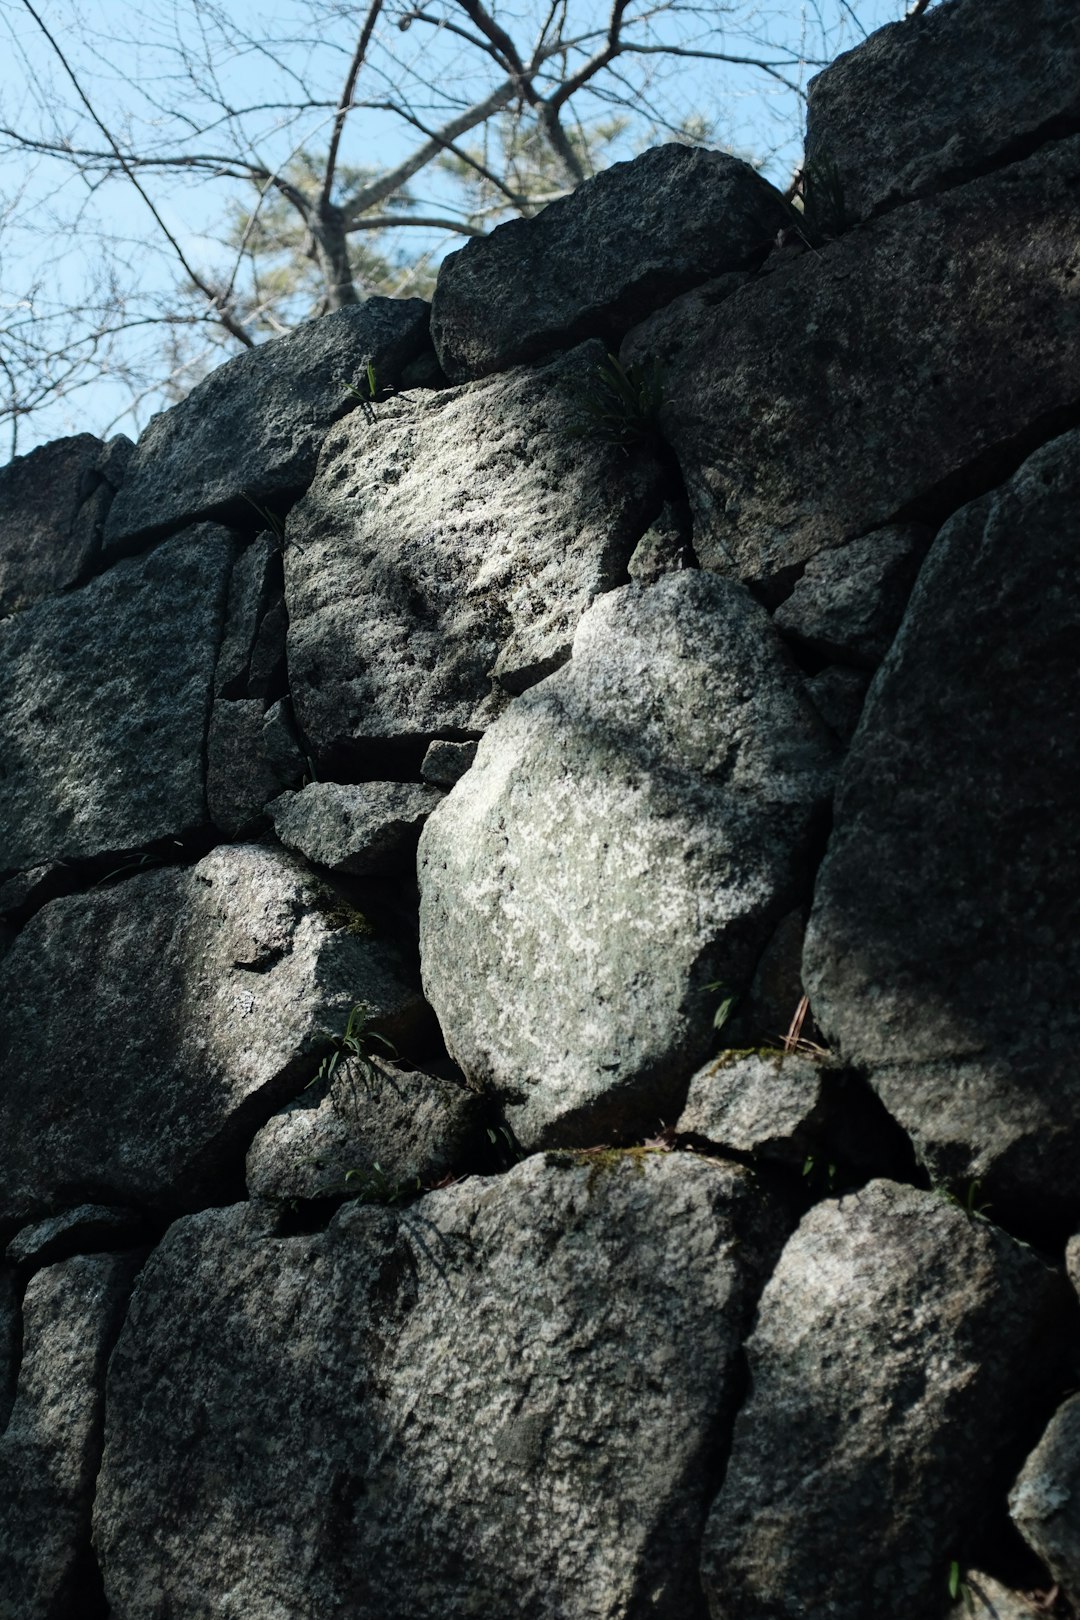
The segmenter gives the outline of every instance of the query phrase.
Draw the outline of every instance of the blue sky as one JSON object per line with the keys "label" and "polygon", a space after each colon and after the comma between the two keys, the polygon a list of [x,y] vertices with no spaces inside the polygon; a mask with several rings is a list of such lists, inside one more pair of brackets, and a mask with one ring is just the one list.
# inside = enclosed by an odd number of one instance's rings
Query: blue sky
{"label": "blue sky", "polygon": [[[224,48],[214,0],[161,0],[146,9],[112,0],[31,0],[94,108],[120,146],[146,155],[234,151],[275,168],[300,146],[324,145],[363,11],[346,0],[236,0],[222,10],[233,43]],[[137,431],[167,400],[157,385],[169,373],[159,313],[178,304],[175,290],[182,275],[175,250],[130,181],[84,175],[44,151],[33,157],[9,140],[0,150],[0,364],[29,332],[47,346],[66,325],[66,337],[79,336],[70,311],[94,296],[131,317],[115,365],[129,355],[146,389],[133,408],[131,383],[92,364],[65,380],[32,419],[20,421],[17,450],[70,431]],[[777,74],[715,61],[646,59],[659,76],[637,96],[655,115],[640,117],[610,156],[624,156],[688,115],[705,117],[714,143],[753,157],[782,186],[799,159],[801,117],[799,97],[779,79],[803,86],[818,68],[803,57],[829,57],[904,13],[902,0],[807,0],[804,4],[667,0],[668,9],[651,24],[653,43],[683,43],[779,63]],[[432,8],[388,0],[375,43],[357,85],[357,99],[406,106],[433,126],[491,88],[490,66],[444,27],[431,27]],[[0,40],[7,63],[0,91],[0,125],[36,139],[99,148],[105,144],[25,0],[0,0]],[[139,172],[162,222],[190,263],[209,278],[228,276],[233,258],[220,244],[226,209],[253,194],[244,182],[153,169]],[[380,170],[401,161],[420,137],[399,113],[371,109],[349,115],[342,158]],[[443,214],[455,204],[449,184],[429,168],[411,183],[418,202]],[[573,32],[587,34],[602,25],[607,13],[587,0],[567,0]],[[528,40],[532,0],[512,0],[496,14],[514,36]],[[402,233],[401,242],[439,254],[461,243],[446,232]],[[581,107],[585,121],[610,115],[612,108],[595,97]],[[10,425],[0,424],[0,461],[12,452]],[[202,334],[193,327],[181,335],[195,354]],[[85,362],[91,353],[86,339],[74,355]]]}

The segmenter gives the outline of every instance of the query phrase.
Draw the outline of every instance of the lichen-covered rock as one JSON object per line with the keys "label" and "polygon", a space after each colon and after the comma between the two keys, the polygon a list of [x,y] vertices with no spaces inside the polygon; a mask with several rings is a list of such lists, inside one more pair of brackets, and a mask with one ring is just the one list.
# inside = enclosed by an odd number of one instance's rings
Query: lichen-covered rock
{"label": "lichen-covered rock", "polygon": [[402,1045],[422,1007],[385,944],[341,925],[306,868],[282,852],[254,846],[222,846],[192,868],[150,872],[99,892],[57,900],[36,913],[3,960],[0,1005],[0,1219],[29,1220],[65,1204],[118,1201],[171,1210],[211,1196],[216,1180],[236,1164],[255,1129],[311,1076],[330,1037],[342,1033],[353,1004],[367,1003],[379,1029]]}
{"label": "lichen-covered rock", "polygon": [[0,626],[0,685],[5,695],[0,721],[0,823],[6,832],[0,851],[0,870],[28,869],[53,860],[137,849],[160,839],[178,837],[206,825],[204,753],[214,667],[221,631],[234,540],[227,530],[207,525],[176,537],[144,557],[124,561],[80,590],[43,601]]}
{"label": "lichen-covered rock", "polygon": [[752,1390],[738,1417],[725,1482],[710,1515],[703,1544],[703,1578],[713,1620],[903,1620],[941,1612],[954,1551],[997,1504],[1042,1401],[1065,1369],[1072,1308],[1061,1278],[1030,1250],[934,1194],[879,1180],[855,1195],[815,1205],[790,1240],[761,1298],[755,1329],[747,1345]]}
{"label": "lichen-covered rock", "polygon": [[200,1620],[228,1597],[237,1614],[307,1620],[346,1613],[354,1620],[462,1620],[478,1616],[702,1619],[695,1551],[719,1465],[719,1445],[738,1387],[738,1354],[757,1290],[781,1242],[776,1219],[748,1171],[688,1154],[533,1157],[498,1179],[473,1179],[430,1195],[403,1212],[347,1204],[323,1235],[275,1238],[248,1208],[207,1212],[175,1224],[145,1270],[110,1369],[107,1439],[95,1510],[95,1537],[112,1614]]}
{"label": "lichen-covered rock", "polygon": [[324,436],[333,423],[357,406],[346,385],[364,376],[366,364],[373,363],[380,388],[397,385],[403,367],[428,344],[429,307],[423,300],[374,298],[301,325],[290,335],[242,353],[211,373],[178,405],[155,416],[141,436],[118,498],[109,510],[104,539],[106,554],[117,554],[157,535],[207,516],[250,522],[261,515],[261,508],[295,498],[311,480]]}
{"label": "lichen-covered rock", "polygon": [[677,333],[660,316],[631,333],[621,351],[624,359],[661,348],[667,378],[660,425],[679,458],[694,515],[694,547],[700,563],[772,588],[818,552],[892,523],[914,504],[939,517],[955,500],[956,480],[977,475],[983,487],[1010,443],[1050,413],[1075,405],[1080,364],[1080,299],[1077,295],[1076,242],[1080,229],[1080,138],[1075,138],[930,200],[909,205],[745,285]]}
{"label": "lichen-covered rock", "polygon": [[58,1262],[78,1253],[93,1253],[134,1247],[145,1234],[145,1221],[137,1211],[109,1206],[84,1204],[22,1229],[7,1245],[6,1260],[18,1268],[38,1268]]}
{"label": "lichen-covered rock", "polygon": [[934,1180],[963,1188],[976,1179],[999,1214],[1029,1198],[1045,1217],[1080,1217],[1080,1081],[1075,1057],[1080,1027],[1075,987],[1080,974],[1080,670],[1074,650],[1080,607],[1075,538],[1080,520],[1080,431],[1043,446],[1001,489],[962,509],[941,531],[920,574],[903,626],[877,676],[839,784],[833,834],[819,875],[804,959],[804,979],[819,1024],[844,1058],[864,1067],[889,1111],[911,1135]]}
{"label": "lichen-covered rock", "polygon": [[1054,1415],[1037,1447],[1026,1461],[1009,1495],[1010,1515],[1021,1535],[1050,1571],[1053,1579],[1071,1594],[1080,1594],[1080,1395],[1072,1395]]}
{"label": "lichen-covered rock", "polygon": [[425,986],[454,1059],[471,1080],[500,1092],[523,1145],[582,1145],[671,1120],[713,1036],[716,980],[736,990],[747,983],[772,928],[800,896],[817,818],[830,796],[833,747],[763,610],[739,584],[693,570],[610,593],[581,620],[571,663],[517,701],[483,738],[473,767],[428,820],[420,842],[421,940]]}
{"label": "lichen-covered rock", "polygon": [[722,1053],[692,1076],[686,1103],[676,1125],[676,1132],[715,1147],[802,1167],[818,1136],[826,1111],[822,1067],[805,1056],[781,1052],[731,1052]]}
{"label": "lichen-covered rock", "polygon": [[376,1055],[340,1061],[326,1093],[312,1102],[306,1092],[286,1110],[272,1117],[255,1137],[246,1159],[247,1188],[252,1197],[268,1199],[308,1199],[413,1192],[463,1168],[474,1156],[483,1136],[483,1099],[458,1079],[396,1066]]}
{"label": "lichen-covered rock", "polygon": [[930,531],[915,525],[904,525],[882,530],[811,558],[791,594],[775,612],[774,623],[787,636],[820,657],[873,669],[881,662],[898,628],[920,565],[930,544]]}
{"label": "lichen-covered rock", "polygon": [[106,1365],[121,1324],[138,1260],[129,1256],[81,1255],[40,1271],[28,1283],[23,1301],[23,1351],[15,1403],[0,1442],[0,1620],[51,1620],[93,1612],[101,1588],[90,1545],[92,1500],[101,1450]]}
{"label": "lichen-covered rock", "polygon": [[1027,0],[1020,18],[1012,0],[954,0],[920,16],[883,27],[812,80],[809,86],[805,167],[824,228],[835,231],[899,201],[956,183],[1066,130],[1080,119],[1080,15],[1072,0]]}
{"label": "lichen-covered rock", "polygon": [[565,426],[572,391],[588,382],[604,350],[588,344],[540,370],[380,407],[374,424],[357,415],[339,426],[327,441],[314,487],[290,515],[285,553],[291,686],[298,720],[319,761],[369,740],[480,731],[513,693],[546,675],[567,658],[578,619],[596,596],[624,582],[629,555],[659,504],[659,468],[651,457],[568,437]]}
{"label": "lichen-covered rock", "polygon": [[631,326],[699,282],[762,260],[790,213],[781,196],[746,163],[725,153],[671,144],[651,148],[633,161],[612,166],[529,219],[512,219],[443,260],[432,305],[432,336],[445,374],[456,383],[506,369],[592,337],[613,345]]}
{"label": "lichen-covered rock", "polygon": [[121,437],[106,444],[90,434],[80,434],[44,445],[0,468],[0,618],[76,584],[92,565],[100,549],[102,525],[116,485],[122,476],[125,448],[131,444]]}
{"label": "lichen-covered rock", "polygon": [[413,868],[417,843],[423,823],[444,796],[435,787],[419,783],[397,782],[368,782],[357,784],[318,782],[278,798],[267,808],[280,841],[315,864],[342,875],[369,875]]}

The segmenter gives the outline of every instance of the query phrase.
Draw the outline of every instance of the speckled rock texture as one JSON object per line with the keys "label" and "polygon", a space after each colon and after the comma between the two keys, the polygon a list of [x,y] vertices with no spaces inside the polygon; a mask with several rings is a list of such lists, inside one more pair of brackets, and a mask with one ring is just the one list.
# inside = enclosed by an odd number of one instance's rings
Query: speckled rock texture
{"label": "speckled rock texture", "polygon": [[214,666],[222,627],[233,540],[228,530],[207,525],[178,536],[144,557],[125,561],[80,590],[42,602],[0,625],[0,751],[5,765],[0,777],[0,870],[27,869],[52,860],[115,854],[188,833],[206,824],[204,752]]}
{"label": "speckled rock texture", "polygon": [[487,1111],[482,1097],[456,1077],[404,1068],[379,1056],[376,1042],[371,1055],[340,1061],[329,1084],[306,1090],[291,1106],[271,1118],[255,1136],[246,1158],[246,1180],[250,1196],[265,1199],[305,1199],[407,1195],[475,1165],[479,1149],[485,1144]]}
{"label": "speckled rock texture", "polygon": [[686,1103],[675,1127],[679,1136],[689,1136],[721,1153],[728,1150],[802,1167],[816,1140],[826,1112],[822,1066],[800,1054],[724,1052],[697,1071],[691,1080]]}
{"label": "speckled rock texture", "polygon": [[1080,321],[1076,249],[1080,226],[1080,140],[1073,137],[1033,157],[885,217],[738,289],[673,339],[661,316],[632,332],[620,352],[625,360],[650,352],[666,337],[666,387],[661,426],[679,459],[694,515],[694,547],[701,564],[761,584],[782,581],[817,553],[893,522],[911,507],[950,511],[949,482],[974,464],[988,483],[1008,443],[1049,413],[1076,404]]}
{"label": "speckled rock texture", "polygon": [[208,516],[250,522],[275,504],[300,494],[312,478],[321,444],[330,426],[358,404],[346,386],[364,375],[366,364],[374,363],[380,386],[395,387],[405,366],[427,347],[429,306],[420,299],[398,300],[377,297],[305,323],[288,336],[240,354],[204,378],[180,404],[154,417],[140,438],[119,496],[110,509],[103,538],[106,554],[117,556],[152,537]]}
{"label": "speckled rock texture", "polygon": [[23,1270],[40,1268],[79,1254],[104,1252],[136,1246],[145,1235],[145,1223],[137,1211],[110,1206],[83,1204],[24,1228],[6,1245],[5,1258],[11,1264]]}
{"label": "speckled rock texture", "polygon": [[462,382],[538,358],[593,336],[612,346],[631,326],[696,284],[763,259],[777,233],[788,221],[788,209],[778,192],[744,162],[725,153],[676,144],[653,147],[631,162],[614,165],[528,219],[509,220],[485,237],[472,240],[442,261],[432,307],[432,334],[443,369],[451,382]]}
{"label": "speckled rock texture", "polygon": [[1026,1198],[1072,1222],[1080,1215],[1080,1104],[1075,1053],[1080,1031],[1073,987],[1080,972],[1080,669],[1074,649],[1080,601],[1075,565],[1080,509],[1080,432],[1074,431],[1039,449],[1001,489],[962,509],[941,531],[921,573],[902,628],[877,677],[840,780],[832,836],[818,880],[804,958],[804,979],[820,1026],[844,1057],[866,1068],[889,1112],[910,1132],[935,1181],[965,1187],[975,1179],[1000,1215]]}
{"label": "speckled rock texture", "polygon": [[374,424],[354,416],[328,438],[314,486],[290,516],[285,556],[291,680],[298,719],[318,761],[374,739],[477,732],[505,706],[508,692],[520,691],[566,661],[579,617],[598,595],[621,584],[634,546],[659,506],[659,468],[651,458],[568,437],[564,427],[574,390],[588,382],[605,351],[594,343],[537,371],[513,373],[488,383],[381,406]]}
{"label": "speckled rock texture", "polygon": [[956,0],[934,6],[922,16],[885,26],[810,82],[805,163],[824,198],[822,224],[836,231],[905,199],[955,184],[1014,154],[1080,125],[1080,14],[1071,0],[1026,0],[1020,19],[1012,0]]}
{"label": "speckled rock texture", "polygon": [[1066,1365],[1073,1306],[1060,1275],[1002,1232],[931,1193],[879,1180],[855,1195],[819,1204],[803,1219],[766,1286],[748,1345],[750,1396],[739,1412],[727,1474],[706,1526],[702,1567],[712,1620],[905,1620],[942,1611],[951,1559],[1009,1482],[1017,1451]]}
{"label": "speckled rock texture", "polygon": [[712,1039],[717,984],[744,987],[773,928],[798,897],[801,872],[832,787],[832,743],[785,658],[766,614],[739,584],[693,570],[610,593],[582,619],[570,664],[517,701],[483,739],[473,767],[426,823],[419,849],[423,978],[452,1056],[469,1078],[500,1093],[519,1141],[528,1146],[581,1145],[671,1122]]}
{"label": "speckled rock texture", "polygon": [[352,1004],[367,1003],[380,1030],[394,1041],[406,1041],[421,1005],[386,943],[343,926],[309,872],[289,855],[259,846],[223,846],[192,868],[149,872],[93,894],[55,900],[32,919],[3,960],[0,1006],[0,1219],[26,1221],[66,1203],[119,1201],[168,1210],[196,1205],[229,1179],[255,1129],[313,1075],[331,1037],[343,1031]]}
{"label": "speckled rock texture", "polygon": [[1044,1435],[1024,1465],[1010,1492],[1009,1505],[1012,1520],[1030,1547],[1047,1566],[1054,1580],[1071,1594],[1080,1593],[1080,1395],[1073,1394],[1054,1415]]}
{"label": "speckled rock texture", "polygon": [[116,488],[121,480],[130,442],[120,436],[107,444],[85,432],[44,445],[0,468],[0,618],[78,583],[92,566],[99,550],[104,519]]}
{"label": "speckled rock texture", "polygon": [[414,867],[417,842],[425,820],[444,796],[435,786],[405,782],[369,782],[357,784],[318,782],[275,799],[268,809],[280,842],[315,864],[340,874],[367,875],[406,870]]}
{"label": "speckled rock texture", "polygon": [[645,1612],[661,1620],[704,1620],[693,1556],[719,1465],[719,1442],[737,1390],[736,1356],[758,1289],[783,1235],[748,1171],[685,1154],[534,1157],[497,1180],[470,1179],[402,1212],[348,1205],[322,1234],[280,1239],[243,1208],[207,1212],[176,1223],[144,1273],[110,1369],[108,1431],[96,1506],[96,1543],[113,1614],[199,1620],[227,1593],[238,1614],[313,1620],[335,1613],[382,1620],[460,1620],[479,1615],[610,1620]]}
{"label": "speckled rock texture", "polygon": [[16,1400],[0,1440],[0,1620],[57,1620],[91,1613],[100,1602],[100,1580],[90,1549],[91,1510],[101,1449],[106,1365],[121,1324],[139,1260],[129,1256],[81,1255],[37,1272],[27,1286],[22,1306],[23,1348]]}
{"label": "speckled rock texture", "polygon": [[931,531],[916,525],[903,525],[882,530],[811,558],[790,595],[774,613],[774,624],[797,645],[824,659],[873,670],[885,655],[901,621],[920,566],[931,541]]}

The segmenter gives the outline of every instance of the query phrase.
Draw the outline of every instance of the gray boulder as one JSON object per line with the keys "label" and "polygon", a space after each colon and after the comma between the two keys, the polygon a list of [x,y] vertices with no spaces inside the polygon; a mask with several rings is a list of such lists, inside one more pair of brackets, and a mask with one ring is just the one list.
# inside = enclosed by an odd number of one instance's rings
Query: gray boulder
{"label": "gray boulder", "polygon": [[993,1577],[976,1570],[965,1570],[961,1576],[961,1591],[955,1604],[949,1611],[949,1620],[1044,1620],[1048,1610],[1044,1604],[1033,1602],[1027,1596],[1004,1585]]}
{"label": "gray boulder", "polygon": [[1080,519],[1080,432],[1074,431],[1040,449],[1003,488],[962,509],[941,531],[921,572],[904,624],[876,678],[839,784],[833,833],[818,880],[804,958],[804,977],[818,1023],[844,1058],[865,1067],[890,1114],[910,1133],[934,1180],[963,1188],[976,1179],[999,1214],[1023,1204],[1055,1219],[1080,1217],[1080,1086],[1075,1059],[1080,1023],[1074,987],[1080,972],[1080,672],[1074,649],[1079,604],[1074,539]]}
{"label": "gray boulder", "polygon": [[226,699],[240,699],[257,695],[250,691],[250,668],[263,621],[275,602],[275,586],[280,595],[280,545],[273,534],[263,532],[238,555],[231,574],[225,628],[216,667],[214,684],[215,696]]}
{"label": "gray boulder", "polygon": [[811,558],[791,594],[774,613],[774,623],[787,636],[815,654],[828,659],[873,669],[881,662],[898,629],[920,565],[932,539],[929,530],[912,524],[881,530]]}
{"label": "gray boulder", "polygon": [[340,1061],[326,1093],[309,1104],[308,1093],[268,1121],[255,1138],[245,1160],[249,1195],[265,1199],[322,1198],[412,1192],[460,1169],[475,1153],[483,1135],[483,1099],[457,1079],[395,1066],[376,1055]]}
{"label": "gray boulder", "polygon": [[989,481],[1011,442],[1051,413],[1074,405],[1080,357],[1080,314],[1071,293],[1074,245],[1080,229],[1080,137],[930,200],[901,208],[818,252],[806,252],[776,272],[745,284],[674,337],[662,316],[631,333],[621,352],[625,361],[656,350],[666,356],[666,392],[660,423],[680,462],[694,514],[694,547],[700,563],[773,589],[790,582],[810,556],[890,523],[918,502],[930,517],[949,510],[958,479]]}
{"label": "gray boulder", "polygon": [[38,1269],[79,1253],[94,1253],[132,1247],[144,1236],[145,1226],[143,1218],[137,1211],[109,1206],[83,1204],[21,1230],[7,1245],[6,1258],[13,1267]]}
{"label": "gray boulder", "polygon": [[210,1211],[175,1224],[145,1270],[110,1369],[107,1439],[95,1510],[95,1537],[112,1614],[202,1620],[227,1592],[238,1614],[308,1620],[339,1613],[361,1620],[462,1620],[478,1616],[612,1620],[645,1612],[659,1620],[703,1620],[695,1550],[720,1463],[719,1443],[737,1391],[739,1347],[760,1284],[782,1240],[774,1217],[749,1172],[690,1154],[533,1157],[498,1179],[473,1179],[430,1195],[402,1213],[349,1203],[322,1234],[281,1238],[250,1207]]}
{"label": "gray boulder", "polygon": [[1048,1568],[1054,1581],[1073,1595],[1080,1593],[1080,1395],[1073,1394],[1055,1414],[1033,1453],[1028,1457],[1009,1494],[1010,1516],[1023,1538]]}
{"label": "gray boulder", "polygon": [[678,1134],[723,1151],[732,1150],[801,1168],[815,1146],[827,1113],[822,1067],[805,1056],[781,1052],[730,1052],[723,1053],[700,1069],[691,1079],[686,1104],[675,1127]]}
{"label": "gray boulder", "polygon": [[806,885],[813,832],[831,790],[832,746],[763,610],[739,584],[695,571],[667,576],[652,587],[630,585],[601,599],[580,622],[571,663],[515,702],[482,740],[473,767],[428,820],[419,844],[423,978],[452,1056],[470,1079],[501,1094],[517,1136],[525,1146],[587,1144],[671,1121],[712,1039],[717,984],[744,987],[772,930]]}
{"label": "gray boulder", "polygon": [[140,438],[121,492],[110,510],[104,534],[105,553],[115,555],[155,536],[205,517],[223,517],[250,524],[265,508],[295,498],[312,479],[322,441],[331,425],[358,405],[346,386],[364,377],[366,364],[373,363],[380,387],[397,385],[402,370],[428,343],[428,305],[420,299],[396,300],[379,297],[305,323],[288,336],[240,354],[210,374],[180,404],[154,417]]}
{"label": "gray boulder", "polygon": [[101,1449],[106,1365],[120,1328],[138,1261],[128,1256],[83,1255],[39,1271],[28,1283],[23,1302],[23,1351],[16,1398],[7,1426],[0,1438],[0,1620],[48,1620],[91,1613],[100,1601],[100,1582],[90,1547],[91,1511]]}
{"label": "gray boulder", "polygon": [[105,444],[90,434],[81,434],[44,445],[0,468],[0,618],[76,584],[90,569],[99,551],[104,517],[123,472],[124,447],[132,448],[122,437]]}
{"label": "gray boulder", "polygon": [[28,869],[53,860],[131,850],[205,826],[204,753],[214,667],[221,631],[233,541],[229,531],[207,525],[176,537],[144,557],[123,562],[78,591],[42,602],[0,627],[0,686],[6,694],[0,717],[0,827],[0,870]]}
{"label": "gray boulder", "polygon": [[713,1620],[907,1620],[944,1609],[950,1560],[966,1538],[999,1503],[1016,1451],[1054,1380],[1064,1371],[1071,1308],[1061,1277],[1028,1249],[932,1193],[878,1180],[857,1194],[814,1206],[789,1242],[761,1298],[754,1332],[747,1343],[751,1391],[738,1416],[728,1470],[705,1531],[701,1570]]}
{"label": "gray boulder", "polygon": [[374,424],[357,414],[329,437],[314,486],[290,515],[285,553],[291,686],[299,723],[319,762],[371,740],[479,731],[517,693],[567,659],[577,621],[596,596],[622,583],[633,548],[659,503],[659,468],[647,454],[630,458],[619,448],[569,438],[564,427],[574,389],[587,383],[604,354],[599,345],[586,345],[544,369],[380,407]]}
{"label": "gray boulder", "polygon": [[432,306],[432,335],[443,370],[452,382],[462,382],[524,363],[592,337],[613,345],[631,326],[696,284],[763,259],[790,213],[781,196],[746,163],[725,153],[671,144],[652,148],[633,161],[612,166],[529,219],[510,220],[442,261]]}
{"label": "gray boulder", "polygon": [[66,1203],[127,1202],[169,1211],[208,1197],[233,1168],[259,1125],[303,1085],[356,1004],[367,1004],[379,1029],[404,1048],[421,1010],[419,996],[401,977],[386,945],[345,925],[330,909],[329,898],[294,858],[268,848],[223,846],[192,868],[153,871],[96,893],[54,901],[30,920],[4,959],[0,1015],[0,1220],[30,1220]]}
{"label": "gray boulder", "polygon": [[805,168],[809,176],[811,213],[820,213],[820,223],[830,234],[903,200],[953,185],[1063,132],[1080,117],[1080,15],[1071,0],[1028,0],[1020,12],[1011,0],[954,0],[921,16],[883,27],[812,80],[809,87]]}
{"label": "gray boulder", "polygon": [[370,875],[403,870],[414,866],[416,846],[423,823],[444,796],[437,788],[425,784],[402,782],[367,782],[353,785],[318,782],[274,800],[267,809],[281,843],[315,863],[341,875]]}
{"label": "gray boulder", "polygon": [[477,743],[473,741],[459,742],[443,739],[435,739],[427,748],[421,766],[421,775],[425,781],[446,787],[453,786],[471,766],[475,758]]}

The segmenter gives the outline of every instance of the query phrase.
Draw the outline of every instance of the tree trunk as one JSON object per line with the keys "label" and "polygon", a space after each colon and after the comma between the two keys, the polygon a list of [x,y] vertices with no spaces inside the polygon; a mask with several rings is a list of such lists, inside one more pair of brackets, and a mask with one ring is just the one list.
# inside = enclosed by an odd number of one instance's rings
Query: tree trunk
{"label": "tree trunk", "polygon": [[344,212],[332,203],[319,208],[318,216],[308,220],[311,239],[311,256],[318,265],[324,282],[325,311],[332,311],[361,301],[354,282],[347,242]]}

